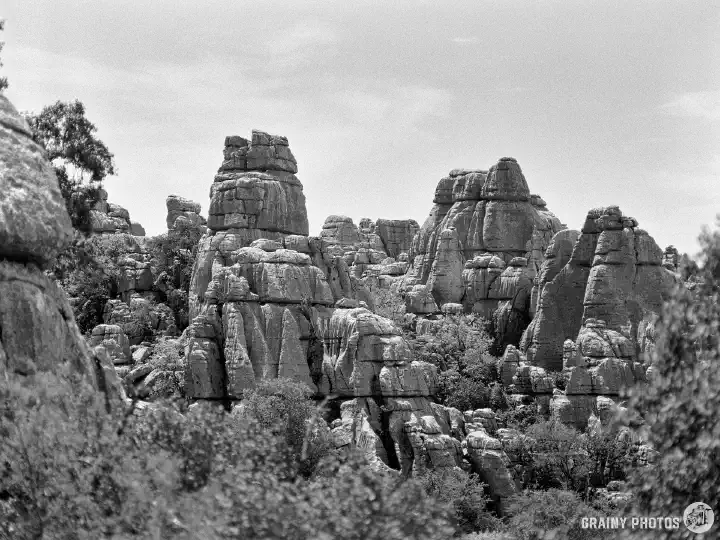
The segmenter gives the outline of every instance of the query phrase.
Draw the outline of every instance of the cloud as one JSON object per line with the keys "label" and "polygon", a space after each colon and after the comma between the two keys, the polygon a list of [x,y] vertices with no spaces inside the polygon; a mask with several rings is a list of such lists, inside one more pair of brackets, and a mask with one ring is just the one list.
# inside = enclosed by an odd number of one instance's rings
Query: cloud
{"label": "cloud", "polygon": [[713,121],[720,120],[720,91],[703,91],[701,92],[688,92],[680,95],[670,102],[660,107],[673,116],[703,118]]}
{"label": "cloud", "polygon": [[452,39],[452,42],[460,44],[463,44],[478,43],[478,38],[473,36],[474,37],[456,37]]}
{"label": "cloud", "polygon": [[323,23],[313,20],[305,20],[299,22],[293,27],[279,34],[268,41],[266,50],[269,55],[269,59],[273,68],[292,68],[297,69],[302,66],[312,63],[319,53],[336,42],[337,38],[334,30]]}
{"label": "cloud", "polygon": [[449,112],[453,96],[448,90],[424,85],[403,84],[390,80],[379,80],[367,83],[351,89],[338,87],[340,81],[327,81],[323,84],[328,91],[325,96],[326,101],[338,114],[342,113],[352,124],[366,124],[368,129],[381,123],[385,129],[402,130],[422,128],[423,122],[432,117],[443,117]]}

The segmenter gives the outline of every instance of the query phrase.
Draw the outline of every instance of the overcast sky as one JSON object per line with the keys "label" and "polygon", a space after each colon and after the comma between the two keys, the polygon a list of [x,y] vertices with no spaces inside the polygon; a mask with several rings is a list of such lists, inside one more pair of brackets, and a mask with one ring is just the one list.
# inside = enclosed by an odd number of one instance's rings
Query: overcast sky
{"label": "overcast sky", "polygon": [[2,0],[0,15],[6,19],[2,60],[11,87],[5,92],[18,109],[37,111],[56,100],[81,99],[101,138],[115,155],[119,175],[105,181],[112,202],[120,204],[153,235],[165,231],[165,197],[172,192],[200,202],[207,216],[210,183],[221,162],[224,137],[233,133],[248,137],[252,128],[288,136],[307,199],[311,234],[318,234],[327,214],[345,214],[357,221],[362,217],[413,218],[422,223],[430,210],[435,184],[454,167],[487,168],[503,155],[518,158],[532,192],[541,194],[552,211],[571,228],[580,228],[588,209],[617,203],[662,245],[674,244],[682,251],[695,252],[700,225],[713,223],[720,206],[720,1],[482,1],[310,2],[296,1],[126,1]]}

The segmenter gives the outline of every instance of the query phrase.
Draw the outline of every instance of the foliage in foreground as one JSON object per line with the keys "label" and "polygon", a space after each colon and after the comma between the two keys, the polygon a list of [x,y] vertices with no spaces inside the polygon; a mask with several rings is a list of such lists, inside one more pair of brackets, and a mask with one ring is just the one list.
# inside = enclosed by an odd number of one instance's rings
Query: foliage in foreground
{"label": "foliage in foreground", "polygon": [[581,529],[580,517],[605,517],[601,513],[584,504],[576,493],[555,489],[550,489],[546,491],[526,491],[515,496],[511,500],[509,506],[510,520],[508,526],[517,540],[561,539],[574,540],[609,539],[614,537],[615,531]]}
{"label": "foliage in foreground", "polygon": [[33,538],[75,539],[82,538],[162,538],[185,539],[259,538],[272,539],[338,538],[359,539],[449,538],[453,532],[451,509],[426,496],[422,484],[412,481],[402,482],[371,470],[361,458],[353,454],[323,458],[307,479],[302,475],[297,452],[285,437],[266,430],[248,413],[230,415],[213,404],[198,405],[182,411],[169,406],[153,407],[107,415],[103,400],[81,382],[44,374],[36,376],[31,389],[0,376],[0,396],[3,406],[0,422],[0,536],[21,540]]}
{"label": "foliage in foreground", "polygon": [[[641,433],[659,453],[656,464],[632,476],[631,488],[635,496],[637,511],[650,515],[680,515],[691,502],[702,501],[714,506],[717,515],[720,498],[720,369],[720,228],[713,231],[705,230],[700,237],[702,270],[696,270],[691,288],[678,288],[664,308],[657,330],[656,347],[652,358],[654,373],[645,391],[635,391],[629,405],[631,410],[644,415],[646,424]],[[658,531],[654,538],[663,538],[663,532]]]}

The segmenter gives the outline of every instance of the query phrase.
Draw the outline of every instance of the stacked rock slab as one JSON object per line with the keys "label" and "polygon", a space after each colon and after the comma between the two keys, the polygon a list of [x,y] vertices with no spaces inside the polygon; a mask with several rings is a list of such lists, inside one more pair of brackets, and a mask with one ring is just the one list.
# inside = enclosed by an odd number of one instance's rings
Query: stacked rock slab
{"label": "stacked rock slab", "polygon": [[532,296],[533,282],[544,259],[546,249],[554,235],[565,227],[546,207],[546,203],[538,196],[531,194],[519,165],[513,158],[503,158],[488,171],[456,169],[440,181],[435,192],[434,205],[429,216],[413,240],[409,255],[410,266],[403,282],[407,312],[421,314],[439,313],[444,303],[462,304],[465,311],[496,319],[497,348],[502,348],[509,343],[517,344],[532,315]]}
{"label": "stacked rock slab", "polygon": [[[186,392],[189,397],[209,399],[237,399],[260,379],[290,376],[321,392],[328,384],[322,373],[322,344],[319,332],[332,313],[331,308],[338,302],[356,306],[354,287],[346,264],[340,256],[332,255],[324,238],[308,237],[308,222],[302,185],[295,175],[297,167],[286,138],[253,131],[251,140],[236,136],[226,137],[223,163],[212,184],[207,233],[201,238],[191,280],[189,308],[191,324],[188,330]],[[199,207],[182,210],[198,213]]]}
{"label": "stacked rock slab", "polygon": [[99,191],[99,199],[90,211],[91,228],[93,233],[98,234],[131,233],[129,234],[143,233],[136,236],[145,236],[143,227],[138,223],[131,221],[128,210],[121,206],[113,203],[108,202],[108,194],[106,190],[101,188]]}
{"label": "stacked rock slab", "polygon": [[582,425],[596,408],[596,396],[616,398],[626,388],[645,381],[646,368],[641,357],[643,339],[678,280],[678,276],[664,263],[665,255],[646,231],[639,228],[636,219],[624,216],[617,206],[590,210],[581,232],[562,231],[553,238],[537,280],[538,293],[536,315],[523,336],[520,347],[523,357],[519,362],[554,371],[564,370],[568,379],[564,394],[556,392],[551,404],[552,411],[566,422]]}
{"label": "stacked rock slab", "polygon": [[407,252],[410,248],[413,237],[420,228],[415,220],[400,220],[378,219],[375,223],[366,217],[362,219],[358,228],[349,216],[332,215],[325,219],[320,235],[324,239],[331,245],[330,251],[342,256],[355,278],[362,279],[363,284],[369,288],[380,286],[387,288],[399,277],[407,272]]}
{"label": "stacked rock slab", "polygon": [[166,202],[167,213],[166,222],[169,231],[177,231],[189,228],[199,228],[206,231],[206,219],[200,215],[201,205],[193,201],[180,196],[171,194],[167,197]]}
{"label": "stacked rock slab", "polygon": [[83,374],[94,387],[107,390],[108,402],[123,398],[121,387],[104,350],[91,351],[82,338],[65,294],[42,271],[70,242],[72,235],[71,225],[54,173],[41,148],[32,140],[28,126],[7,99],[0,94],[0,217],[0,367],[1,375],[32,384],[35,373],[59,371],[64,364],[73,372]]}

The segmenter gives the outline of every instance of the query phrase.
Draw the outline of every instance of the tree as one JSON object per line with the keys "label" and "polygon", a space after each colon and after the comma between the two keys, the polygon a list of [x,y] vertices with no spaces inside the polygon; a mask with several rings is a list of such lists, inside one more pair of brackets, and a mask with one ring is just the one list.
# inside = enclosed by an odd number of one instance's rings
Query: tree
{"label": "tree", "polygon": [[[720,230],[704,229],[699,239],[701,247],[700,265],[690,287],[678,287],[664,308],[657,329],[657,340],[652,359],[653,368],[648,387],[634,390],[628,410],[643,415],[646,421],[639,434],[659,452],[655,464],[636,472],[630,479],[638,509],[645,515],[682,515],[684,509],[693,502],[704,501],[716,507],[720,497],[720,374]],[[653,531],[653,538],[666,538],[664,531]]]}
{"label": "tree", "polygon": [[[0,92],[4,91],[9,85],[6,77],[0,77]],[[0,31],[4,31],[5,20],[0,20]],[[0,52],[1,52],[3,48],[5,43],[1,41],[0,42]],[[1,59],[0,62],[0,67],[4,66],[3,65]]]}
{"label": "tree", "polygon": [[592,529],[581,529],[581,517],[606,517],[599,512],[584,504],[575,493],[550,488],[548,491],[526,491],[513,497],[508,508],[511,516],[509,522],[510,530],[518,540],[562,539],[575,540],[608,539],[616,537],[616,531],[611,531]]}
{"label": "tree", "polygon": [[31,128],[34,140],[45,148],[49,160],[53,163],[58,179],[59,186],[74,227],[87,235],[90,231],[90,223],[89,212],[100,199],[103,178],[116,173],[113,156],[104,143],[95,136],[96,126],[86,118],[84,104],[77,99],[71,102],[58,101],[52,105],[44,107],[38,115],[29,114],[25,116]]}

